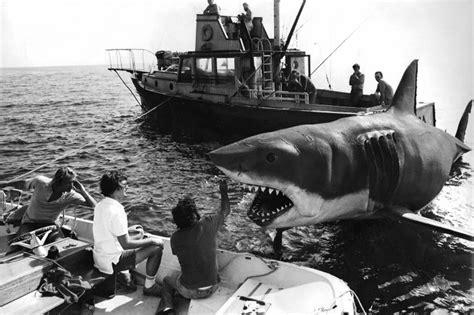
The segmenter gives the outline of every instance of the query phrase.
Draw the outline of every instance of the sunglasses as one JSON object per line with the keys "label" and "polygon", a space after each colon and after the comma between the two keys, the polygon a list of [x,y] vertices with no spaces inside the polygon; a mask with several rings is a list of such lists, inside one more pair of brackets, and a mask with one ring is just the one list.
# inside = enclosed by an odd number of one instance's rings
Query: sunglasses
{"label": "sunglasses", "polygon": [[128,183],[125,181],[123,181],[119,183],[120,187],[124,190],[128,189]]}

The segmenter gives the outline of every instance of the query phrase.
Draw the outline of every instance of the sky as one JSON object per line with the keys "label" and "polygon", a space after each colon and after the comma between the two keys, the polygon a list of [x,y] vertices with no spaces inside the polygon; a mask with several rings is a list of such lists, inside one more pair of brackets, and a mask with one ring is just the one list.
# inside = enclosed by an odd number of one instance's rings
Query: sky
{"label": "sky", "polygon": [[[385,80],[395,88],[408,64],[414,59],[419,59],[418,101],[436,101],[438,121],[453,129],[453,120],[458,120],[468,100],[473,98],[473,0],[467,0],[308,0],[290,46],[305,50],[311,55],[312,70],[342,42],[353,30],[358,29],[312,76],[317,88],[328,88],[327,77],[333,89],[349,92],[348,78],[352,71],[352,64],[359,63],[366,76],[365,93],[372,93],[376,87],[376,82],[373,78],[374,71],[383,71]],[[16,67],[108,64],[106,48],[144,48],[153,52],[157,50],[187,51],[195,48],[195,14],[202,12],[207,5],[205,0],[183,0],[177,1],[145,0],[0,0],[0,67]],[[269,36],[273,38],[273,0],[247,0],[255,16],[261,16]],[[281,0],[281,36],[287,35],[301,2],[297,0]],[[236,15],[242,11],[241,1],[229,0],[216,0],[223,15]]]}

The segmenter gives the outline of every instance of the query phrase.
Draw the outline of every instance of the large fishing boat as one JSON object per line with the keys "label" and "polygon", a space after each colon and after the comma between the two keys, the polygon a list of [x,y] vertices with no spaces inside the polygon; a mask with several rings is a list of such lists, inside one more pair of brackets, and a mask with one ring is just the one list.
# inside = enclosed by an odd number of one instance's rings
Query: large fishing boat
{"label": "large fishing boat", "polygon": [[[16,228],[7,220],[3,220],[19,206],[14,203],[1,202],[0,223],[0,314],[78,314],[86,309],[90,313],[137,314],[155,314],[160,298],[144,296],[141,291],[145,276],[145,263],[139,264],[133,273],[141,289],[133,292],[115,288],[115,276],[105,275],[94,269],[91,250],[93,242],[92,221],[65,215],[60,218],[60,227],[64,236],[51,243],[44,243],[46,234],[58,228],[54,225],[39,229],[21,236],[14,235]],[[207,298],[194,300],[175,298],[176,314],[354,314],[358,313],[356,296],[344,281],[327,273],[314,269],[270,259],[266,259],[247,253],[237,253],[224,250],[217,250],[218,271],[220,280],[217,291]],[[161,237],[165,246],[157,277],[160,283],[165,276],[181,271],[177,257],[172,254],[168,238],[149,234],[148,237]],[[364,311],[360,304],[360,310]]]}
{"label": "large fishing boat", "polygon": [[[384,106],[376,105],[371,95],[364,95],[356,105],[352,101],[349,93],[325,89],[316,89],[311,81],[311,57],[302,50],[288,48],[300,15],[305,5],[303,1],[285,43],[280,40],[279,0],[274,0],[274,38],[269,37],[261,17],[254,17],[251,23],[245,23],[240,17],[232,16],[197,14],[196,21],[195,50],[182,53],[169,53],[160,50],[155,54],[143,49],[109,49],[109,71],[129,71],[134,86],[140,97],[142,109],[160,132],[210,130],[221,135],[231,135],[241,137],[303,124],[328,122],[344,117],[369,114],[386,110]],[[429,124],[435,125],[434,103],[418,104],[418,116]],[[300,86],[292,86],[291,79],[294,69],[301,75]],[[154,60],[150,63],[146,62],[146,55]]]}

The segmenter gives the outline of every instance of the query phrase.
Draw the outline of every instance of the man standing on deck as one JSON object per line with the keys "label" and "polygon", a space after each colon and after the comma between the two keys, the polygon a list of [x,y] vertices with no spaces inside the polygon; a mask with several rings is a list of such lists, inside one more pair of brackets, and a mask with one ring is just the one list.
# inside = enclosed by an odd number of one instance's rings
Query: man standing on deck
{"label": "man standing on deck", "polygon": [[360,72],[360,67],[357,63],[353,65],[353,67],[354,73],[350,76],[350,80],[349,83],[351,86],[351,91],[350,96],[351,102],[351,106],[357,107],[360,106],[360,100],[363,94],[363,87],[365,78],[364,74]]}
{"label": "man standing on deck", "polygon": [[245,12],[238,15],[238,18],[244,23],[247,28],[247,29],[249,32],[251,31],[253,27],[252,20],[252,13],[250,9],[248,4],[245,1],[243,4],[243,8]]}
{"label": "man standing on deck", "polygon": [[383,76],[382,72],[378,71],[376,72],[375,73],[375,78],[378,83],[375,94],[375,97],[377,101],[377,104],[380,104],[386,106],[390,106],[392,101],[393,95],[393,90],[391,86],[383,80]]}
{"label": "man standing on deck", "polygon": [[162,290],[158,283],[154,282],[161,261],[163,248],[163,243],[161,239],[155,237],[143,238],[144,234],[143,229],[138,237],[131,237],[129,234],[128,221],[124,208],[120,202],[124,199],[128,187],[126,177],[117,171],[113,171],[103,175],[100,181],[101,192],[106,197],[98,203],[94,211],[93,229],[94,243],[93,257],[95,267],[105,274],[115,274],[120,277],[117,280],[127,287],[127,289],[136,290],[136,287],[129,278],[121,279],[125,275],[119,271],[134,269],[137,263],[147,259],[146,266],[146,277],[143,291],[144,295],[161,296]]}
{"label": "man standing on deck", "polygon": [[218,277],[218,271],[216,251],[216,238],[218,230],[223,224],[225,219],[230,212],[230,205],[227,190],[227,185],[226,181],[222,180],[219,186],[221,197],[220,211],[212,215],[207,215],[201,218],[192,197],[187,196],[179,201],[176,207],[172,209],[173,220],[179,229],[172,234],[170,239],[170,243],[173,254],[177,256],[181,267],[181,272],[164,278],[163,285],[163,297],[157,309],[157,314],[163,314],[173,312],[173,294],[175,290],[182,296],[188,299],[194,299],[205,298],[211,295],[217,289]]}
{"label": "man standing on deck", "polygon": [[214,4],[214,0],[208,0],[208,5],[206,8],[203,12],[204,15],[219,15],[219,6],[218,8],[217,4]]}

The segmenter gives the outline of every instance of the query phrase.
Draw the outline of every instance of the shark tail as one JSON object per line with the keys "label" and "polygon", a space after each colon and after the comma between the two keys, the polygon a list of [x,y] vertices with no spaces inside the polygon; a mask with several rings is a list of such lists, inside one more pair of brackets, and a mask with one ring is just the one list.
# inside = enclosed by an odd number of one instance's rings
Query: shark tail
{"label": "shark tail", "polygon": [[461,141],[464,142],[465,135],[468,123],[469,117],[469,115],[471,111],[473,100],[469,100],[471,101],[467,104],[463,114],[459,123],[455,137]]}
{"label": "shark tail", "polygon": [[469,118],[469,115],[471,111],[472,103],[472,99],[467,105],[459,123],[456,134],[454,139],[456,144],[457,149],[457,153],[453,160],[453,162],[457,161],[464,153],[471,151],[471,148],[463,142],[464,140],[467,127]]}
{"label": "shark tail", "polygon": [[394,217],[398,219],[431,228],[432,229],[458,237],[471,241],[474,241],[474,235],[472,232],[450,226],[442,223],[435,220],[424,217],[416,214],[410,210],[406,208],[398,206],[393,206],[388,209],[388,213]]}

